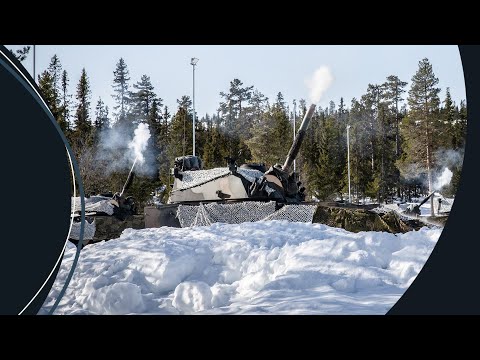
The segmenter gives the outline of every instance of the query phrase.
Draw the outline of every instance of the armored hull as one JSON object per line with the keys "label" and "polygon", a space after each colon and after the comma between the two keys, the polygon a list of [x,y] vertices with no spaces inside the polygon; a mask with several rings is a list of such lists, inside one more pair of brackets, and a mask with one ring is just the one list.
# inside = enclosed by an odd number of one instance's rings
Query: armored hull
{"label": "armored hull", "polygon": [[280,219],[295,221],[312,221],[314,206],[305,204],[305,189],[297,179],[297,174],[290,171],[291,166],[299,151],[310,121],[314,113],[315,105],[311,105],[304,118],[284,164],[276,164],[267,169],[264,164],[243,164],[239,166],[233,158],[229,157],[225,159],[227,163],[226,167],[203,170],[201,159],[195,156],[180,157],[175,159],[175,166],[172,170],[173,182],[167,205],[145,208],[146,227],[169,226],[175,224],[181,226],[203,225],[215,222],[237,223],[247,221],[256,221],[268,218],[272,219],[276,217]]}

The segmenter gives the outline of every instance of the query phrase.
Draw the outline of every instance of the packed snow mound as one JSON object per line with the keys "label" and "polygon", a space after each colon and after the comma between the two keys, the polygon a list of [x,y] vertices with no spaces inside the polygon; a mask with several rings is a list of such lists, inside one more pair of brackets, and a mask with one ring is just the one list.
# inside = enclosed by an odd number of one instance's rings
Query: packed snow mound
{"label": "packed snow mound", "polygon": [[140,287],[134,284],[126,282],[119,282],[114,284],[101,287],[92,291],[86,299],[87,308],[94,313],[111,314],[115,315],[128,314],[134,312],[142,312],[144,309],[144,305]]}
{"label": "packed snow mound", "polygon": [[[353,233],[321,224],[295,223],[277,220],[253,223],[233,224],[218,223],[203,227],[187,228],[126,229],[119,239],[89,245],[83,249],[71,283],[55,314],[298,314],[384,314],[396,302],[419,273],[441,234],[441,228],[427,228],[403,234],[372,232]],[[66,278],[76,250],[74,246],[68,246],[57,279],[40,313],[45,313],[50,309]]]}
{"label": "packed snow mound", "polygon": [[212,292],[209,285],[203,282],[182,282],[175,288],[172,305],[182,313],[192,313],[205,310],[211,308]]}

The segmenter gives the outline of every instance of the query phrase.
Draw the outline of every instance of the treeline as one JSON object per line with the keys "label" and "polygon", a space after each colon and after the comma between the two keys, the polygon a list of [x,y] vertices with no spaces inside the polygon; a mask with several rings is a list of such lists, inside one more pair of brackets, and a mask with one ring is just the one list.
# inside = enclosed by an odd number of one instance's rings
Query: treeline
{"label": "treeline", "polygon": [[[450,186],[442,190],[450,194],[455,193],[461,168],[461,161],[445,155],[450,151],[462,153],[465,143],[467,112],[465,102],[454,104],[447,87],[445,98],[441,102],[439,95],[438,81],[428,60],[423,58],[411,80],[410,87],[396,76],[389,76],[383,84],[369,84],[365,94],[352,100],[348,107],[342,97],[337,105],[331,100],[329,108],[318,107],[297,160],[297,169],[310,197],[325,200],[344,196],[348,190],[346,129],[350,126],[350,149],[351,187],[355,202],[368,196],[382,202],[393,196],[410,196],[414,193],[424,193],[432,189],[436,174],[446,166],[455,174]],[[105,172],[106,161],[114,162],[120,151],[111,151],[111,160],[98,156],[104,140],[101,135],[106,129],[123,128],[125,149],[138,123],[148,123],[151,132],[150,151],[154,154],[156,173],[138,178],[130,192],[144,201],[155,187],[170,183],[169,172],[175,157],[192,154],[192,140],[193,112],[190,96],[183,96],[177,100],[177,109],[169,109],[155,90],[149,76],[144,75],[136,81],[131,80],[126,62],[120,58],[112,75],[112,95],[115,101],[114,109],[109,109],[100,97],[92,106],[90,84],[86,69],[82,70],[74,94],[68,93],[70,78],[55,54],[51,60],[49,67],[38,76],[38,85],[55,118],[69,140],[79,163],[86,192],[119,191],[129,169],[118,169],[112,172]],[[244,85],[239,79],[234,79],[221,95],[217,113],[195,118],[196,154],[202,158],[205,168],[225,166],[225,156],[236,158],[239,164],[244,162],[283,163],[293,139],[293,120],[299,126],[308,104],[300,99],[294,108],[287,105],[281,92],[273,99],[269,99],[253,86]]]}

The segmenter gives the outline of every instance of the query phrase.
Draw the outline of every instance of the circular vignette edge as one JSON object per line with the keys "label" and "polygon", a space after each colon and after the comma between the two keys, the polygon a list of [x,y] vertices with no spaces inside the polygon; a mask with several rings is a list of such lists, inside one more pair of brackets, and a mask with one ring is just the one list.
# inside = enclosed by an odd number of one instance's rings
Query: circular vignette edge
{"label": "circular vignette edge", "polygon": [[[39,89],[31,77],[25,70],[18,60],[14,58],[4,46],[0,46],[0,66],[2,67],[16,79],[42,109],[49,119],[60,137],[65,147],[69,162],[70,170],[72,174],[73,192],[75,198],[77,193],[76,182],[78,185],[78,190],[80,197],[81,212],[79,240],[73,262],[64,284],[57,297],[54,303],[48,311],[49,315],[53,314],[66,291],[76,268],[83,242],[85,223],[85,200],[83,184],[80,173],[78,163],[69,144],[67,139],[54,117],[40,93]],[[70,216],[70,223],[68,233],[59,256],[44,282],[36,292],[28,303],[19,305],[22,309],[17,315],[28,313],[37,314],[43,304],[35,301],[41,292],[49,291],[53,285],[52,276],[58,269],[61,262],[72,226],[74,217]],[[71,205],[72,212],[75,206],[75,200]],[[49,282],[50,288],[45,287]]]}

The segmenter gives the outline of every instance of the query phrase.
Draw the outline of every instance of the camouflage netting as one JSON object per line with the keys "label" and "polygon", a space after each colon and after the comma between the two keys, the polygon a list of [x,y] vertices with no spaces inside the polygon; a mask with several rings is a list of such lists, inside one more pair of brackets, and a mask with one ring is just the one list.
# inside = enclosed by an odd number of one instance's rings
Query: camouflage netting
{"label": "camouflage netting", "polygon": [[[85,211],[87,212],[106,213],[104,214],[112,215],[114,211],[114,206],[108,201],[112,199],[111,198],[100,196],[92,196],[85,199]],[[73,197],[72,199],[75,203],[74,212],[81,212],[81,202],[80,197]]]}
{"label": "camouflage netting", "polygon": [[179,205],[177,212],[177,216],[182,227],[202,226],[206,226],[217,222],[235,224],[246,222],[254,222],[264,220],[287,220],[293,222],[312,222],[316,207],[315,205],[286,205],[277,211],[275,209],[275,201],[265,203],[261,202],[245,202],[230,204],[209,203],[205,205],[201,204],[196,206]]}
{"label": "camouflage netting", "polygon": [[291,222],[302,222],[311,223],[317,206],[315,205],[286,205],[280,209],[262,220],[287,220]]}
{"label": "camouflage netting", "polygon": [[[95,234],[96,230],[96,225],[94,220],[91,224],[87,221],[85,221],[84,232],[83,240],[92,240]],[[70,234],[70,238],[78,241],[80,237],[80,227],[81,223],[79,222],[73,222]]]}
{"label": "camouflage netting", "polygon": [[258,221],[266,217],[275,212],[275,201],[266,203],[260,202],[249,202],[229,204],[210,203],[205,205],[201,204],[196,206],[179,205],[177,212],[177,216],[182,227],[199,226],[205,226],[217,222],[236,224],[246,222],[251,222]]}

